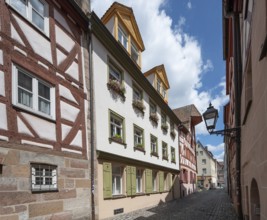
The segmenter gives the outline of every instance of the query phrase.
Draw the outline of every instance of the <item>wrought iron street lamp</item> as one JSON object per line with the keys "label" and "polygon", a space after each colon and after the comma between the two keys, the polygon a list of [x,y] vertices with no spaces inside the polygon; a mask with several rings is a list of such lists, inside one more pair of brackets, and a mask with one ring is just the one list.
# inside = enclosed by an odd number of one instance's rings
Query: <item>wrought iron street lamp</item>
{"label": "wrought iron street lamp", "polygon": [[218,110],[213,107],[211,103],[207,109],[203,114],[203,116],[206,126],[207,129],[210,134],[223,135],[231,137],[236,137],[236,132],[240,130],[240,127],[235,128],[231,128],[222,130],[214,131],[214,130],[216,126],[217,120],[219,116],[218,114]]}

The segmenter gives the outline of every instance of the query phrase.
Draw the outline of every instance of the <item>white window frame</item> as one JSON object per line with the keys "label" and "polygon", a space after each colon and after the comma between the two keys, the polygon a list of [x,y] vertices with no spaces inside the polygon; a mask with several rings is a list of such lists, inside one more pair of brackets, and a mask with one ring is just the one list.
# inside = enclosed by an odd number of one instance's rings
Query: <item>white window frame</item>
{"label": "white window frame", "polygon": [[[55,120],[55,87],[53,87],[49,84],[40,79],[22,68],[14,64],[12,64],[12,104],[22,109],[26,110],[43,117]],[[19,71],[20,71],[25,74],[32,78],[32,83],[33,89],[32,93],[33,99],[33,106],[32,108],[28,106],[22,104],[18,102],[18,75]],[[38,95],[39,97],[38,90],[38,82],[40,82],[50,88],[50,115],[43,112],[39,111],[38,104],[39,106]]]}
{"label": "white window frame", "polygon": [[14,0],[6,0],[6,3],[25,18],[26,19],[30,22],[37,28],[48,36],[49,36],[49,6],[47,2],[43,0],[37,0],[40,1],[44,6],[44,30],[43,30],[40,28],[34,23],[33,24],[32,16],[32,12],[33,8],[31,2],[31,0],[25,0],[26,4],[26,14],[22,14],[17,8],[12,5],[12,1],[16,1]]}
{"label": "white window frame", "polygon": [[[31,164],[31,181],[32,191],[38,192],[47,191],[57,191],[57,166],[53,165],[43,164],[32,163],[34,164]],[[42,176],[37,176],[36,168],[42,169]],[[52,184],[48,184],[48,185],[45,184],[46,178],[52,178]],[[39,184],[35,183],[37,182],[36,178],[42,178],[43,180],[43,184]],[[45,171],[45,169],[47,169],[51,170],[51,175],[47,175]]]}
{"label": "white window frame", "polygon": [[[143,131],[142,129],[137,127],[138,126],[134,126],[134,146],[141,145],[143,145],[143,137],[144,139],[143,135]],[[139,133],[141,134],[138,134]]]}
{"label": "white window frame", "polygon": [[[122,27],[119,25],[118,28],[118,40],[127,51],[128,51],[128,46],[129,42],[128,40],[128,36]],[[119,33],[121,33],[121,40],[120,38]],[[127,44],[125,45],[124,43],[125,43]],[[123,41],[127,41],[125,42]]]}
{"label": "white window frame", "polygon": [[168,158],[168,147],[167,143],[163,142],[162,143],[162,157],[167,158]]}
{"label": "white window frame", "polygon": [[110,62],[109,64],[109,80],[113,80],[112,77],[116,80],[121,83],[122,81],[122,72],[112,64]]}
{"label": "white window frame", "polygon": [[[157,138],[156,137],[151,135],[150,139],[151,143],[151,153],[157,153],[155,154],[159,153],[157,151]],[[154,140],[155,140],[155,142],[151,141]],[[154,148],[155,150],[156,151],[153,150]]]}
{"label": "white window frame", "polygon": [[[115,165],[113,165],[112,168],[112,195],[121,195],[122,193],[122,178],[123,172],[121,171],[123,171],[121,166]],[[118,184],[117,182],[117,178],[115,177],[119,177],[119,181],[120,187],[119,192],[116,192],[117,184]],[[114,173],[114,169],[113,171],[114,168],[120,168],[120,173]]]}
{"label": "white window frame", "polygon": [[205,165],[206,163],[206,159],[202,159],[202,165]]}
{"label": "white window frame", "polygon": [[142,193],[143,191],[143,170],[139,168],[137,168],[136,171],[136,193]]}

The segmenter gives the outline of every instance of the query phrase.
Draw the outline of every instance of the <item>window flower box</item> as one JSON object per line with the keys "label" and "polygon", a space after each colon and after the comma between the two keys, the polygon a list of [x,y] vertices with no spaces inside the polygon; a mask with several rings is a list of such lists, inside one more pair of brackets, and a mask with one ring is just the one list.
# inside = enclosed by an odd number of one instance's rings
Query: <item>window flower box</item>
{"label": "window flower box", "polygon": [[125,88],[122,84],[122,83],[116,80],[109,80],[109,82],[107,84],[108,89],[111,90],[112,90],[118,94],[125,100]]}
{"label": "window flower box", "polygon": [[120,135],[116,135],[111,137],[112,141],[123,144],[123,140],[121,136]]}
{"label": "window flower box", "polygon": [[162,159],[168,161],[168,157],[167,156],[163,156]]}
{"label": "window flower box", "polygon": [[143,113],[144,113],[145,107],[142,101],[140,100],[133,100],[133,104],[132,102],[133,107],[137,108],[137,109]]}
{"label": "window flower box", "polygon": [[170,134],[173,139],[176,137],[176,134],[174,130],[171,130]]}
{"label": "window flower box", "polygon": [[166,124],[162,124],[161,127],[163,131],[167,132],[168,130],[168,125]]}
{"label": "window flower box", "polygon": [[159,119],[157,115],[157,113],[150,113],[150,118],[149,116],[150,120],[151,120],[155,123],[157,124]]}

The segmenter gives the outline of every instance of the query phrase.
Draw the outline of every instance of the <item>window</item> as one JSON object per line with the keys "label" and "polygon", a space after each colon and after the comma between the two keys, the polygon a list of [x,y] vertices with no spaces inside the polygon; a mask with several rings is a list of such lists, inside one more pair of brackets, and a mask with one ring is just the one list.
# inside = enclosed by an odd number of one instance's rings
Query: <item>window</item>
{"label": "window", "polygon": [[122,194],[122,170],[121,166],[116,165],[112,165],[112,195],[118,195]]}
{"label": "window", "polygon": [[23,16],[32,23],[39,29],[44,32],[48,35],[49,29],[48,31],[49,26],[48,19],[48,4],[43,0],[7,0],[7,3],[10,5]]}
{"label": "window", "polygon": [[134,126],[134,146],[140,148],[144,148],[144,144],[143,129],[140,128],[136,126]]}
{"label": "window", "polygon": [[17,66],[13,65],[13,95],[12,100],[13,98],[13,104],[19,107],[38,114],[50,118],[55,119],[55,90],[52,86],[45,82],[37,78],[23,69]]}
{"label": "window", "polygon": [[202,172],[203,175],[207,174],[207,172],[206,168],[204,168],[203,167]]}
{"label": "window", "polygon": [[152,113],[156,114],[157,110],[157,108],[155,104],[151,101],[150,101],[149,105],[150,103],[150,114],[154,114]]}
{"label": "window", "polygon": [[161,83],[160,79],[157,79],[157,90],[160,94],[161,88]]}
{"label": "window", "polygon": [[137,63],[138,63],[138,59],[139,55],[138,54],[138,50],[135,44],[132,42],[131,45],[131,58]]}
{"label": "window", "polygon": [[124,30],[123,30],[121,26],[119,26],[118,29],[118,39],[119,41],[128,52],[128,37]]}
{"label": "window", "polygon": [[31,177],[32,191],[56,191],[57,189],[57,171],[56,169],[57,167],[53,165],[39,164],[31,164]]}
{"label": "window", "polygon": [[152,155],[156,155],[157,156],[158,155],[157,142],[157,138],[154,136],[152,134],[150,140],[151,138],[151,153]]}
{"label": "window", "polygon": [[136,193],[141,193],[143,192],[143,188],[141,187],[143,187],[142,183],[143,175],[143,170],[141,169],[137,169],[136,172]]}
{"label": "window", "polygon": [[161,115],[161,123],[162,125],[166,125],[167,123],[167,118],[165,114],[163,112]]}
{"label": "window", "polygon": [[206,159],[202,159],[202,165],[205,165],[206,163]]}
{"label": "window", "polygon": [[200,155],[203,156],[203,151],[200,151]]}
{"label": "window", "polygon": [[153,192],[159,191],[157,189],[157,173],[158,172],[154,171],[152,173],[152,188]]}
{"label": "window", "polygon": [[175,152],[175,148],[173,147],[171,147],[171,160],[172,162],[176,162]]}
{"label": "window", "polygon": [[162,155],[163,159],[168,160],[168,153],[167,144],[164,142],[162,142]]}
{"label": "window", "polygon": [[122,75],[121,71],[112,64],[110,62],[109,67],[109,80],[115,80],[121,83],[122,81]]}
{"label": "window", "polygon": [[123,132],[124,124],[124,119],[120,116],[113,112],[110,112],[110,138],[111,138],[116,141],[121,142],[125,141],[124,140],[124,130]]}
{"label": "window", "polygon": [[133,90],[133,100],[137,100],[141,101],[142,99],[142,91],[136,87],[134,85]]}

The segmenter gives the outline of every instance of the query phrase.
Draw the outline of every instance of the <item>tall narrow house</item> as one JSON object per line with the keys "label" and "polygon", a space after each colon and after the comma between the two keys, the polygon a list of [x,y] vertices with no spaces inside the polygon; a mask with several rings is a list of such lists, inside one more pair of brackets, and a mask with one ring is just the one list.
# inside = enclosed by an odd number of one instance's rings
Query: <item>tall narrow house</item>
{"label": "tall narrow house", "polygon": [[180,184],[181,198],[196,191],[197,171],[196,145],[196,139],[195,126],[202,122],[202,117],[195,105],[191,104],[183,107],[178,108],[173,110],[177,117],[181,120],[182,124],[179,127],[179,145],[180,167]]}
{"label": "tall narrow house", "polygon": [[88,201],[90,196],[89,181],[89,168],[87,152],[88,144],[86,130],[87,106],[88,89],[85,82],[88,78],[88,65],[84,65],[88,56],[87,44],[85,36],[88,24],[84,11],[88,11],[89,5],[85,4],[83,10],[73,0],[63,1],[38,0],[32,1],[10,0],[0,0],[0,7],[0,143],[0,214],[3,219],[61,219],[74,219],[87,218],[90,214],[90,206]]}
{"label": "tall narrow house", "polygon": [[95,197],[96,217],[101,219],[155,205],[175,199],[179,197],[179,187],[177,183],[179,171],[178,142],[178,128],[179,120],[159,94],[150,83],[141,71],[141,52],[145,49],[132,9],[118,3],[113,3],[101,20],[93,13],[91,17],[92,25],[92,65],[94,82],[94,95],[96,127],[95,132],[96,153],[95,170]]}

